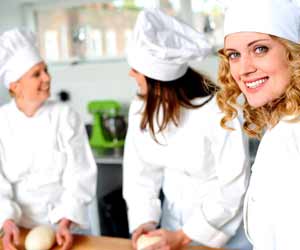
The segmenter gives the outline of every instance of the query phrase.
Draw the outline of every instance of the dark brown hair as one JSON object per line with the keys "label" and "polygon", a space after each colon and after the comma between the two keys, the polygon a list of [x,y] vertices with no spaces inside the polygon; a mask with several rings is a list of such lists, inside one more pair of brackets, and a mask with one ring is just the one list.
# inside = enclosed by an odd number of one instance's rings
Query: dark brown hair
{"label": "dark brown hair", "polygon": [[[201,107],[211,100],[211,99],[219,88],[214,83],[205,76],[197,72],[191,68],[188,68],[187,72],[180,78],[173,81],[165,82],[149,78],[145,76],[147,84],[147,95],[138,95],[145,101],[140,128],[144,131],[149,125],[149,129],[152,136],[156,141],[155,133],[158,133],[164,130],[171,121],[177,126],[179,125],[181,108],[194,109]],[[206,97],[211,96],[207,100],[200,104],[192,104],[192,99],[199,97]],[[158,126],[158,131],[155,131],[155,122]],[[162,117],[158,117],[162,114]]]}

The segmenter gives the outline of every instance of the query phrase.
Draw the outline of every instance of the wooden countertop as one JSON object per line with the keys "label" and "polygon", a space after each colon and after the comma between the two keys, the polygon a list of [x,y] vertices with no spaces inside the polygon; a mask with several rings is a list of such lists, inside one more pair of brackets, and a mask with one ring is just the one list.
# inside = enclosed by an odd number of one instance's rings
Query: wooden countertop
{"label": "wooden countertop", "polygon": [[[132,242],[128,239],[119,238],[111,237],[102,237],[104,236],[98,237],[92,236],[74,235],[74,244],[72,250],[132,250],[131,243]],[[24,245],[24,240],[26,235],[28,231],[26,230],[22,230],[21,233],[21,245],[16,248],[19,250],[25,250]],[[200,247],[193,246],[191,247],[185,248],[185,250],[217,250],[216,248]],[[51,250],[58,250],[60,249],[57,245]],[[2,245],[2,240],[0,243],[0,250],[3,250]]]}

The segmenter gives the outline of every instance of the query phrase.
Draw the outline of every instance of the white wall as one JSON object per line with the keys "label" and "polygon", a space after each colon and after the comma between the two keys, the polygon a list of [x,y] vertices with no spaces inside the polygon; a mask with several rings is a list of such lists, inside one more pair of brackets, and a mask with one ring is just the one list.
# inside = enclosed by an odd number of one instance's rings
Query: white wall
{"label": "white wall", "polygon": [[22,16],[20,4],[15,0],[8,0],[10,1],[4,0],[0,0],[0,32],[1,32],[9,28],[13,27],[22,23]]}
{"label": "white wall", "polygon": [[[0,32],[2,32],[6,30],[22,24],[22,16],[21,9],[20,5],[17,0],[10,0],[8,1],[4,0],[0,0]],[[0,84],[0,105],[8,101],[9,100],[9,96],[7,91],[1,83]]]}
{"label": "white wall", "polygon": [[[89,101],[97,99],[115,99],[127,105],[134,96],[136,92],[136,84],[134,80],[128,76],[129,68],[125,60],[121,61],[118,61],[106,63],[89,63],[70,66],[72,65],[56,66],[49,66],[49,69],[52,76],[52,92],[54,97],[59,90],[64,89],[69,91],[71,95],[72,104],[81,114],[86,122],[90,121],[91,117],[86,111],[86,106]],[[205,73],[214,80],[216,79],[217,63],[217,59],[215,56],[211,56],[201,63],[193,63],[191,66]]]}
{"label": "white wall", "polygon": [[[120,60],[103,63],[84,63],[76,65],[49,65],[49,70],[52,76],[52,99],[57,97],[57,92],[63,89],[69,91],[71,95],[71,105],[82,115],[84,122],[89,122],[91,117],[86,110],[87,103],[91,100],[100,99],[116,99],[123,103],[128,104],[136,91],[136,84],[128,75],[129,68],[125,60]],[[12,0],[8,1],[4,0],[0,0],[0,32],[6,29],[24,25],[22,21],[22,13],[19,1],[21,0]],[[217,56],[210,56],[207,59],[200,63],[193,63],[192,66],[208,75],[214,80],[216,79],[217,65]],[[9,99],[7,90],[0,84],[0,105],[8,101]]]}
{"label": "white wall", "polygon": [[84,121],[90,121],[91,117],[86,110],[87,103],[92,100],[103,99],[115,99],[123,103],[127,104],[136,93],[136,83],[128,75],[129,68],[125,60],[119,61],[104,63],[89,63],[74,65],[49,66],[49,70],[52,76],[52,93],[54,98],[61,89],[69,91],[71,95],[71,103],[76,110],[78,110],[83,117]]}

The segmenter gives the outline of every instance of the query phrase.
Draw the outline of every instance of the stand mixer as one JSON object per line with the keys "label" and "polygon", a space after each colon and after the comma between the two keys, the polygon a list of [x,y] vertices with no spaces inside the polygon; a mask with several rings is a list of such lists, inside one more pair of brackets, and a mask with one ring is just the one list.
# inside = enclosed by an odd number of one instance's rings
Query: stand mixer
{"label": "stand mixer", "polygon": [[90,141],[89,141],[92,148],[100,151],[112,149],[122,149],[124,145],[125,137],[127,126],[126,122],[124,118],[120,113],[121,106],[119,102],[112,100],[99,100],[95,101],[91,101],[88,105],[88,110],[93,116],[93,121],[91,134]]}

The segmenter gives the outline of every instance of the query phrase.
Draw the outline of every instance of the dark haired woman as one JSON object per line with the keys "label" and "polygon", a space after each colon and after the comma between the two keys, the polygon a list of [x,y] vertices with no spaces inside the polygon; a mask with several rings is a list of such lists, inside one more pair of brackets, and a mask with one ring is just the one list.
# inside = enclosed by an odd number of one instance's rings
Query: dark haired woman
{"label": "dark haired woman", "polygon": [[[247,187],[249,174],[248,161],[240,125],[238,118],[230,122],[234,131],[221,129],[220,122],[222,115],[216,103],[215,96],[218,87],[206,78],[189,67],[188,60],[201,59],[209,52],[209,46],[203,36],[194,29],[155,9],[141,11],[137,21],[128,53],[128,62],[131,68],[130,74],[136,81],[139,87],[138,97],[132,101],[129,114],[129,127],[125,144],[123,193],[127,204],[129,223],[133,245],[136,250],[137,239],[146,232],[148,236],[160,236],[161,240],[151,246],[151,249],[177,249],[190,243],[215,247],[223,247],[237,231],[241,223],[243,198]],[[164,202],[162,210],[159,196],[161,188],[164,195]],[[161,229],[155,229],[161,223]],[[241,247],[233,244],[232,247]]]}

